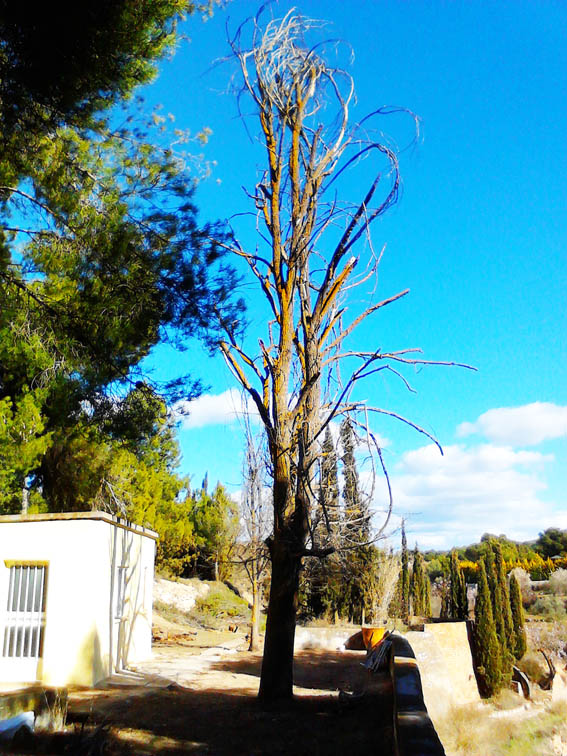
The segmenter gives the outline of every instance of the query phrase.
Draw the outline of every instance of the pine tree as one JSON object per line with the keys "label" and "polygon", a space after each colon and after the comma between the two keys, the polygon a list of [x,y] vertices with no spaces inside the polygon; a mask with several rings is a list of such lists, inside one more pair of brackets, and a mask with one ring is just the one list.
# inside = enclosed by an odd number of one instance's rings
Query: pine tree
{"label": "pine tree", "polygon": [[520,587],[515,575],[512,573],[510,577],[510,585],[509,587],[513,628],[513,647],[512,652],[516,660],[520,660],[524,655],[527,649],[527,644],[526,633],[524,625],[524,615]]}
{"label": "pine tree", "polygon": [[501,659],[501,651],[494,623],[491,598],[484,560],[480,560],[478,591],[475,604],[474,647],[475,666],[479,680],[479,686],[484,696],[493,696],[502,688]]}

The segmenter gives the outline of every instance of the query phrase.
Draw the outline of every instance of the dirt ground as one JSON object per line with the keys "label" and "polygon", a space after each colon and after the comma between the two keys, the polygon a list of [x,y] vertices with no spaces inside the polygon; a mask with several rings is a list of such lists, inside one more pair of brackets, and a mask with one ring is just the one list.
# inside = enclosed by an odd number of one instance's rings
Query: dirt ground
{"label": "dirt ground", "polygon": [[[223,756],[256,756],[274,754],[317,756],[321,754],[381,754],[388,756],[392,753],[392,716],[390,683],[387,675],[369,674],[362,665],[365,653],[355,651],[302,651],[296,655],[294,677],[296,683],[294,701],[285,706],[271,709],[262,708],[256,699],[262,655],[247,653],[244,634],[197,632],[155,644],[152,661],[138,666],[136,670],[113,678],[102,689],[70,691],[66,732],[35,737],[33,742],[19,744],[14,753],[141,754],[203,754]],[[365,694],[357,699],[339,695],[339,691]]]}

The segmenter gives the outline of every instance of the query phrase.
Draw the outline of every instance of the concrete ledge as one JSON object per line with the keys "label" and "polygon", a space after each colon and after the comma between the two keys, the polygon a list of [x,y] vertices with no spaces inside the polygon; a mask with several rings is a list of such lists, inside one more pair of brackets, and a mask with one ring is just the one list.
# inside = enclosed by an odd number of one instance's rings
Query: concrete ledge
{"label": "concrete ledge", "polygon": [[159,540],[158,534],[148,528],[136,524],[121,517],[98,510],[91,511],[31,514],[25,515],[4,515],[0,516],[0,524],[5,523],[22,523],[56,521],[83,520],[103,521],[128,531],[149,537],[155,541]]}
{"label": "concrete ledge", "polygon": [[401,636],[391,634],[392,648],[390,658],[390,672],[393,690],[393,704],[395,751],[395,756],[445,756],[445,751],[428,714],[424,700],[419,670],[414,653],[408,641]]}

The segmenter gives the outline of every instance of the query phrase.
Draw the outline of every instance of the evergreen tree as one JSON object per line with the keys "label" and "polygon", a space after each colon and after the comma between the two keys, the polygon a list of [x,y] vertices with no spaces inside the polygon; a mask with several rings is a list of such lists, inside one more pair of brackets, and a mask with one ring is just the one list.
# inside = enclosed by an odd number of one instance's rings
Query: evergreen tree
{"label": "evergreen tree", "polygon": [[511,598],[506,577],[506,573],[501,544],[497,541],[493,541],[492,546],[494,553],[494,563],[497,580],[500,587],[502,602],[502,622],[504,629],[503,641],[505,642],[507,650],[513,655],[515,646],[514,637],[514,629],[511,608]]}
{"label": "evergreen tree", "polygon": [[340,432],[342,455],[343,490],[342,494],[344,505],[342,514],[341,543],[348,548],[341,561],[342,571],[342,596],[340,602],[350,619],[364,622],[366,609],[371,606],[373,590],[368,578],[372,569],[373,559],[370,526],[370,514],[367,500],[360,488],[355,453],[356,440],[353,426],[348,417],[341,423]]}
{"label": "evergreen tree", "polygon": [[490,539],[486,557],[487,567],[486,571],[491,597],[494,625],[498,641],[500,645],[501,673],[504,681],[511,676],[512,654],[510,650],[511,638],[511,631],[507,626],[506,616],[510,611],[510,607],[505,577],[501,577],[503,573],[498,569],[498,542],[493,539]]}
{"label": "evergreen tree", "polygon": [[[176,0],[97,2],[45,6],[31,16],[22,5],[3,2],[0,20],[0,210],[0,422],[0,511],[18,511],[24,506],[57,508],[68,501],[80,508],[109,487],[98,473],[108,468],[109,450],[122,441],[130,452],[133,438],[148,436],[155,396],[150,385],[141,380],[139,363],[166,333],[204,335],[233,283],[221,272],[212,293],[208,268],[221,258],[209,236],[213,227],[199,226],[191,198],[195,182],[180,154],[164,146],[166,137],[159,124],[121,124],[104,109],[128,98],[138,84],[149,82],[155,72],[155,61],[174,45],[176,19],[196,7]],[[181,391],[187,400],[200,392],[199,382],[182,378],[163,389],[172,401]],[[18,460],[14,466],[2,448],[5,439]],[[69,14],[75,21],[73,35],[65,30]],[[84,460],[87,469],[68,467]],[[73,487],[65,492],[62,481],[70,482]]]}
{"label": "evergreen tree", "polygon": [[343,481],[344,518],[345,528],[345,538],[353,545],[369,542],[370,526],[367,502],[360,491],[358,473],[354,454],[356,441],[353,426],[349,419],[345,417],[340,427],[340,436],[342,449]]}
{"label": "evergreen tree", "polygon": [[524,655],[527,649],[527,644],[526,633],[524,623],[524,615],[520,587],[515,575],[512,573],[510,577],[510,585],[509,587],[513,628],[513,645],[512,652],[516,660],[520,660]]}
{"label": "evergreen tree", "polygon": [[412,608],[412,614],[420,617],[425,616],[426,594],[425,580],[423,564],[423,558],[418,549],[416,544],[413,555],[413,564],[410,585],[410,593]]}
{"label": "evergreen tree", "polygon": [[462,571],[459,566],[458,558],[456,550],[452,550],[450,561],[450,606],[449,611],[451,618],[463,620],[467,618],[468,614],[468,604],[465,579]]}
{"label": "evergreen tree", "polygon": [[479,681],[479,686],[483,695],[488,696],[495,695],[502,688],[501,657],[501,650],[496,633],[493,616],[491,599],[484,560],[480,560],[480,564],[478,584],[478,591],[475,604],[474,642],[474,651],[475,665]]}
{"label": "evergreen tree", "polygon": [[[314,548],[324,548],[330,546],[340,548],[340,528],[341,522],[338,477],[338,463],[336,449],[329,426],[327,426],[321,452],[319,488],[316,509],[312,519],[312,539]],[[340,554],[334,553],[324,560],[310,560],[305,566],[302,577],[303,591],[310,615],[319,617],[325,614],[331,617],[337,617],[342,601],[341,597],[343,586]]]}
{"label": "evergreen tree", "polygon": [[321,454],[319,464],[319,484],[315,510],[312,514],[311,538],[315,547],[319,548],[330,544],[339,545],[340,507],[338,477],[338,461],[335,447],[329,426],[327,426],[323,443],[321,447]]}
{"label": "evergreen tree", "polygon": [[401,541],[402,545],[401,558],[401,565],[402,563],[400,578],[401,584],[400,588],[401,600],[401,615],[403,618],[407,618],[409,614],[409,587],[409,570],[408,557],[407,542],[405,530],[405,520],[402,518],[401,533]]}
{"label": "evergreen tree", "polygon": [[424,570],[424,586],[425,590],[424,595],[424,617],[432,617],[431,596],[431,582],[428,575],[426,570]]}

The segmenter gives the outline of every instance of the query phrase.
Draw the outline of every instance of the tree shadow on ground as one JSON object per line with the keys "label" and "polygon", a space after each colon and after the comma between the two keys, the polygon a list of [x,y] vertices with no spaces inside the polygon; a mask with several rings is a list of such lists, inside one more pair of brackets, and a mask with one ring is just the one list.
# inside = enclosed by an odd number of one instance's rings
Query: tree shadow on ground
{"label": "tree shadow on ground", "polygon": [[[370,681],[375,685],[382,675],[369,675],[363,664],[366,656],[365,652],[352,651],[348,652],[333,652],[317,650],[305,650],[296,654],[294,661],[294,686],[301,688],[314,689],[335,692],[339,690],[358,693],[366,689]],[[258,655],[247,655],[243,657],[223,659],[211,665],[211,670],[243,674],[260,678],[262,658]]]}
{"label": "tree shadow on ground", "polygon": [[[297,684],[303,688],[318,689],[318,695],[302,694],[288,704],[263,708],[254,695],[228,684],[221,689],[195,690],[174,685],[158,688],[131,687],[84,693],[70,698],[69,722],[75,722],[78,730],[87,722],[85,733],[93,735],[93,743],[98,750],[87,750],[79,745],[77,732],[36,740],[29,750],[20,749],[17,753],[154,754],[169,756],[186,753],[221,756],[245,756],[338,754],[352,756],[378,753],[388,756],[392,753],[392,703],[388,674],[367,676],[365,696],[340,700],[335,690],[344,682],[344,689],[359,692],[367,672],[359,663],[363,657],[319,652],[302,652],[296,659],[295,671]],[[259,676],[261,659],[243,654],[240,659],[222,661],[214,664],[220,671]],[[97,726],[105,736],[104,749],[94,743]]]}

